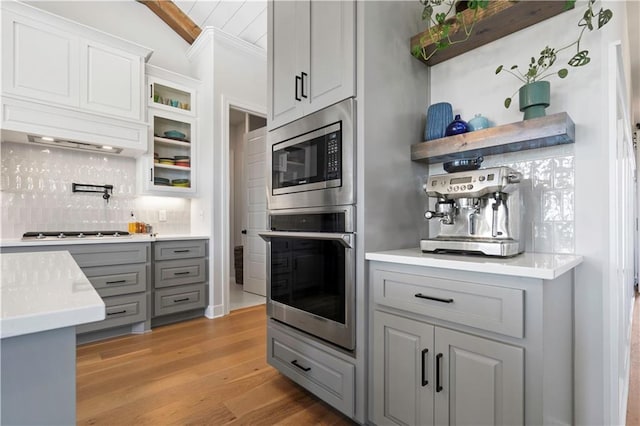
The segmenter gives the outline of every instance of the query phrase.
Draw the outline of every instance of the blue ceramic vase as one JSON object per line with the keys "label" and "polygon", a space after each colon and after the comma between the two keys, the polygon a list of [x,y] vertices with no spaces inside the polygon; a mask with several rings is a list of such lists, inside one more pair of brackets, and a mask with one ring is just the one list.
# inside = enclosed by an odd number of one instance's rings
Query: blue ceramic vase
{"label": "blue ceramic vase", "polygon": [[465,133],[469,131],[469,127],[465,121],[461,119],[460,115],[456,115],[454,120],[446,127],[445,136],[451,136],[460,134]]}
{"label": "blue ceramic vase", "polygon": [[451,104],[444,102],[431,105],[427,110],[427,117],[424,135],[424,140],[429,140],[438,139],[444,137],[447,126],[453,119],[453,113]]}

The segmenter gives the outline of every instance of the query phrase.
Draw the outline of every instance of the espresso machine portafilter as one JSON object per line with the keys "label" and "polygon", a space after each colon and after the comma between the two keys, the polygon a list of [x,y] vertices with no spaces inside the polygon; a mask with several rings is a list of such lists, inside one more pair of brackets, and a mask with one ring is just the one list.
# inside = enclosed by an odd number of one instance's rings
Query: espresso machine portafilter
{"label": "espresso machine portafilter", "polygon": [[507,167],[490,168],[443,174],[430,177],[424,187],[426,194],[436,200],[434,209],[425,212],[425,218],[430,220],[439,219],[440,228],[436,237],[420,241],[422,252],[443,252],[470,253],[506,257],[515,255],[524,251],[522,210],[522,197],[520,187],[521,174]]}

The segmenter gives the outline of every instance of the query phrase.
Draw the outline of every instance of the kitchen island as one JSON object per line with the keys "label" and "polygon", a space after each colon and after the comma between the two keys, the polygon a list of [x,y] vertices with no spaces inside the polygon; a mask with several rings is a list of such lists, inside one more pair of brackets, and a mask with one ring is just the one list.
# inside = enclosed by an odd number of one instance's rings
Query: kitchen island
{"label": "kitchen island", "polygon": [[525,253],[509,258],[424,253],[418,248],[366,253],[369,264],[370,325],[371,401],[370,419],[376,424],[573,424],[573,320],[574,268],[584,261],[581,256],[558,254]]}
{"label": "kitchen island", "polygon": [[0,356],[1,368],[0,391],[0,424],[75,424],[75,377],[76,339],[75,326],[104,319],[105,315],[105,306],[99,295],[68,252],[63,251],[32,253],[2,253],[1,258],[0,305]]}

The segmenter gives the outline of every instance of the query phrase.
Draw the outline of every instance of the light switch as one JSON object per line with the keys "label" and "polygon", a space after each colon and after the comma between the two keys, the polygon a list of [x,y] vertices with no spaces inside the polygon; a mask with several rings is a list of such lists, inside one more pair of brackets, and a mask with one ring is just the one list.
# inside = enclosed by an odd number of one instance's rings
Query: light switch
{"label": "light switch", "polygon": [[159,210],[159,221],[162,222],[166,222],[167,220],[167,215],[166,210]]}

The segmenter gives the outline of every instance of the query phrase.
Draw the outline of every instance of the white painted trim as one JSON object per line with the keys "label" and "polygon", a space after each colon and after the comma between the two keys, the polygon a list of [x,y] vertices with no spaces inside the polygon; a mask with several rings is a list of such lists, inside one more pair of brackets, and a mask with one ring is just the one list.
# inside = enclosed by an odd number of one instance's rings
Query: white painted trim
{"label": "white painted trim", "polygon": [[[221,93],[221,127],[222,153],[222,164],[224,180],[223,185],[223,199],[230,203],[230,185],[229,162],[230,158],[229,121],[229,112],[230,108],[239,109],[251,114],[266,117],[267,112],[264,107],[244,101]],[[223,278],[222,297],[223,301],[224,315],[229,313],[230,304],[229,295],[230,271],[229,260],[231,255],[230,250],[230,227],[231,223],[229,215],[229,208],[223,209],[221,220],[222,220],[223,274]]]}
{"label": "white painted trim", "polygon": [[174,84],[179,84],[190,87],[194,88],[198,88],[201,84],[200,80],[192,77],[181,74],[147,63],[145,66],[145,75],[159,78],[163,79],[168,80]]}
{"label": "white painted trim", "polygon": [[213,50],[213,27],[205,27],[200,34],[188,49],[186,53],[187,58],[191,61],[193,60],[193,57],[199,55],[201,50],[205,48],[210,45]]}
{"label": "white painted trim", "polygon": [[212,319],[224,316],[225,314],[223,305],[208,305],[205,310],[205,317],[209,319]]}
{"label": "white painted trim", "polygon": [[257,56],[266,59],[266,50],[261,48],[238,37],[232,35],[218,28],[213,28],[214,39],[215,41],[234,49],[239,52],[253,56]]}

